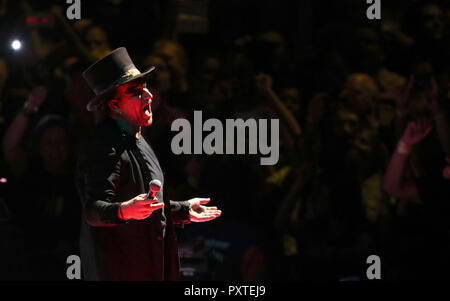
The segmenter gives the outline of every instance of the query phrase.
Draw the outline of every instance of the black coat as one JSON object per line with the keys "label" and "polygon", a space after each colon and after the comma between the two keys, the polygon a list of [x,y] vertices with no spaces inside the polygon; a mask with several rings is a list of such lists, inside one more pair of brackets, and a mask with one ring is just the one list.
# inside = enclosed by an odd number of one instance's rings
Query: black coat
{"label": "black coat", "polygon": [[[107,120],[97,127],[91,138],[81,150],[77,170],[77,185],[82,203],[82,214],[80,244],[83,278],[87,280],[179,280],[179,268],[178,247],[174,224],[189,223],[189,206],[187,202],[177,202],[165,200],[163,210],[156,210],[148,219],[124,221],[118,218],[119,203],[129,200],[143,193],[147,193],[149,178],[161,180],[163,187],[156,196],[160,203],[163,199],[164,184],[163,173],[154,152],[144,138],[137,139],[123,133],[113,120]],[[141,158],[137,152],[144,155]]]}

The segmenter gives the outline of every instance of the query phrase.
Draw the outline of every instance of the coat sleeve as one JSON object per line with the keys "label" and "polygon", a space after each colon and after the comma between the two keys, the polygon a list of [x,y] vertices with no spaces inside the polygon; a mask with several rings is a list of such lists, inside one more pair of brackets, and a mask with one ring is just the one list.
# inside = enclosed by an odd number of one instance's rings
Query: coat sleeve
{"label": "coat sleeve", "polygon": [[182,225],[190,223],[190,215],[189,210],[190,206],[188,201],[174,201],[170,200],[170,209],[174,224]]}
{"label": "coat sleeve", "polygon": [[82,193],[81,197],[83,204],[84,215],[88,224],[95,227],[102,227],[113,226],[125,223],[127,222],[119,218],[118,213],[120,203],[111,201],[114,199],[120,178],[120,155],[112,148],[101,147],[93,151],[91,147],[90,155],[79,163],[78,172],[81,179],[81,183],[82,187],[79,189]]}

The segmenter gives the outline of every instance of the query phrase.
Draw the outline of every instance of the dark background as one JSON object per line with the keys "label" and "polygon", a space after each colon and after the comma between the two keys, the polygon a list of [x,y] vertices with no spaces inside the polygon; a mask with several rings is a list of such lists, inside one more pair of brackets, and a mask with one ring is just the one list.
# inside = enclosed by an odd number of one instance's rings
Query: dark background
{"label": "dark background", "polygon": [[[366,258],[373,254],[381,257],[383,280],[419,279],[430,274],[445,278],[449,237],[447,202],[449,182],[442,177],[446,153],[435,129],[412,154],[405,180],[416,185],[420,195],[412,201],[396,197],[383,188],[384,175],[408,121],[433,117],[423,98],[433,78],[437,81],[442,114],[448,116],[449,58],[449,1],[382,1],[382,20],[367,20],[365,0],[326,1],[218,0],[203,1],[187,0],[135,1],[81,0],[81,21],[70,21],[65,19],[66,1],[34,0],[23,1],[0,0],[0,135],[3,141],[0,174],[7,182],[1,183],[0,232],[0,280],[65,280],[67,255],[78,254],[79,201],[72,179],[79,145],[91,132],[96,119],[84,109],[92,94],[80,75],[83,70],[115,48],[125,46],[139,70],[155,64],[157,70],[149,82],[154,98],[154,123],[144,134],[156,151],[165,174],[171,200],[184,200],[197,196],[207,196],[224,212],[220,218],[209,223],[191,224],[179,231],[182,279],[217,280],[366,280]],[[275,166],[261,166],[257,155],[172,155],[170,123],[177,118],[193,118],[193,110],[202,110],[204,118],[276,118],[280,119],[280,160]],[[31,93],[37,86],[44,86],[49,93],[36,114],[29,116],[23,128],[13,122]],[[254,77],[261,73],[271,78],[271,89],[292,115],[301,131],[297,133]],[[413,75],[416,79],[406,115],[400,118],[399,92]],[[44,158],[60,147],[65,151],[57,172],[47,169]],[[8,131],[19,140],[13,147],[26,158],[26,166],[4,154],[12,142],[6,138]],[[51,127],[63,128],[64,134],[45,141],[44,134]],[[23,42],[21,51],[12,51],[10,44],[16,38]],[[30,23],[29,17],[48,17],[48,24]],[[231,190],[228,182],[236,183]]]}

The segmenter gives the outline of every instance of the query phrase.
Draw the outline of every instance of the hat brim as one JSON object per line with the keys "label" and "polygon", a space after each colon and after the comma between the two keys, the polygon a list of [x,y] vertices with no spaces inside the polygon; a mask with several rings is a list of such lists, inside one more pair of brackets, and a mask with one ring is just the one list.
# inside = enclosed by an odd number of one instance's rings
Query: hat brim
{"label": "hat brim", "polygon": [[120,86],[140,79],[145,80],[148,75],[157,68],[155,66],[151,66],[149,69],[137,75],[132,77],[127,80],[116,85],[113,85],[94,97],[89,102],[86,107],[87,111],[91,112],[94,111],[95,107],[106,99],[105,95],[106,96],[108,95]]}

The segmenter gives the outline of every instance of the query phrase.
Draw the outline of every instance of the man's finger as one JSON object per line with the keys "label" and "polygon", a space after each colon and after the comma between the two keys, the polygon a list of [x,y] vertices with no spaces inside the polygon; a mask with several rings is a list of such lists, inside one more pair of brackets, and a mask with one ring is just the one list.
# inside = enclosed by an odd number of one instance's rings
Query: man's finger
{"label": "man's finger", "polygon": [[212,220],[216,218],[215,216],[211,217],[203,217],[197,218],[197,221],[202,222],[204,222]]}
{"label": "man's finger", "polygon": [[204,214],[196,214],[191,217],[191,221],[198,222],[204,222],[212,220],[220,216],[220,214],[214,214],[216,215],[210,214],[206,214],[202,213]]}
{"label": "man's finger", "polygon": [[205,210],[204,213],[207,214],[220,214],[221,212],[221,210]]}
{"label": "man's finger", "polygon": [[148,205],[158,202],[158,199],[154,198],[155,199],[145,199],[140,202],[144,205]]}
{"label": "man's finger", "polygon": [[205,198],[207,199],[201,199],[200,202],[201,205],[206,204],[210,202],[210,198]]}
{"label": "man's finger", "polygon": [[200,214],[199,217],[201,219],[215,218],[217,216],[213,214]]}
{"label": "man's finger", "polygon": [[200,207],[206,210],[216,210],[219,209],[215,206],[213,206],[209,207],[203,206]]}
{"label": "man's finger", "polygon": [[153,210],[156,210],[161,208],[164,207],[164,203],[158,203],[156,204],[149,204],[151,205],[147,206]]}
{"label": "man's finger", "polygon": [[138,195],[135,199],[139,201],[144,200],[145,200],[146,196],[146,194],[142,194]]}

